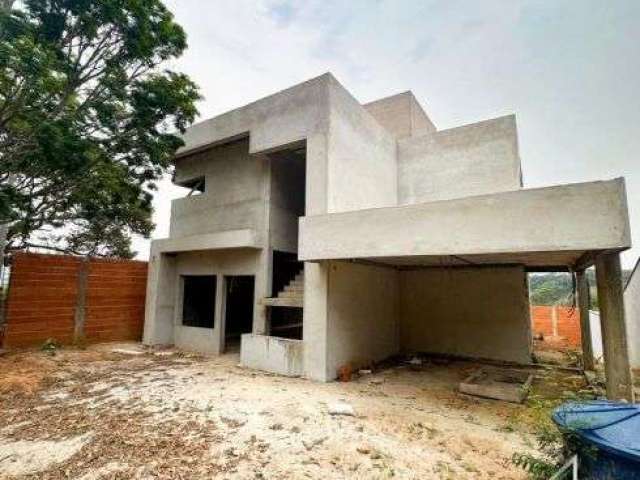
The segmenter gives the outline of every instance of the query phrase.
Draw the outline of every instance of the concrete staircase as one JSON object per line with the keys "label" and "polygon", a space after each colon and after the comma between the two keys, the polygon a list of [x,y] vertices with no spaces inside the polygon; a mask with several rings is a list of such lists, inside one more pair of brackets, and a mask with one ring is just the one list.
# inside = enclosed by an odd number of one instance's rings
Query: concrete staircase
{"label": "concrete staircase", "polygon": [[304,270],[302,270],[274,297],[263,298],[262,304],[269,306],[292,307],[303,308],[304,290]]}

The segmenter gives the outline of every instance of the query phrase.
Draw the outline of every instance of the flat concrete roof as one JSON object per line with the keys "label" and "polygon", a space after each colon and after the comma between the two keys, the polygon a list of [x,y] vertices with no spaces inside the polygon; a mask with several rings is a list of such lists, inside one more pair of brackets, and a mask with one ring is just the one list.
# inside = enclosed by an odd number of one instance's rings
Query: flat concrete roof
{"label": "flat concrete roof", "polygon": [[625,250],[631,246],[624,180],[620,178],[608,181],[573,184],[522,190],[396,207],[389,207],[302,217],[300,221],[299,260],[314,261],[337,259],[359,259],[399,266],[425,265],[429,266],[483,264],[521,264],[531,267],[571,266],[583,261],[589,261],[592,252]]}
{"label": "flat concrete roof", "polygon": [[256,231],[252,229],[243,229],[239,230],[230,230],[221,232],[206,234],[181,237],[159,239],[152,242],[152,253],[175,253],[191,251],[215,250],[237,248],[262,248],[263,246]]}

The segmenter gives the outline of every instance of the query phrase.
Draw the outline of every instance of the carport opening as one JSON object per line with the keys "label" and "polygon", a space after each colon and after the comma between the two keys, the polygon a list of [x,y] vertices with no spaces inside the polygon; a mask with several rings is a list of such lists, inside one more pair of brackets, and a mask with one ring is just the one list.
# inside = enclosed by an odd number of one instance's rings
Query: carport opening
{"label": "carport opening", "polygon": [[240,345],[240,339],[242,334],[252,332],[253,322],[254,291],[255,281],[254,276],[225,276],[226,291],[225,314],[225,351],[239,351]]}
{"label": "carport opening", "polygon": [[183,277],[183,297],[182,324],[185,326],[214,329],[215,323],[216,276],[207,275],[197,276],[188,275]]}
{"label": "carport opening", "polygon": [[528,281],[530,308],[530,316],[534,359],[542,363],[571,365],[581,353],[581,339],[580,312],[577,304],[576,279],[572,273],[553,271],[538,271],[528,273]]}

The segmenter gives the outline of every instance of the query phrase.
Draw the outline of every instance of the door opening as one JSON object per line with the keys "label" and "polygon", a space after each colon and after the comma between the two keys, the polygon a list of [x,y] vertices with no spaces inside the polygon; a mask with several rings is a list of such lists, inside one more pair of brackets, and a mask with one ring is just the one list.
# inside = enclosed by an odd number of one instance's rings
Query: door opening
{"label": "door opening", "polygon": [[240,338],[243,333],[251,333],[253,325],[254,289],[254,285],[255,281],[254,276],[225,276],[225,282],[226,286],[225,307],[225,351],[239,351],[240,347]]}

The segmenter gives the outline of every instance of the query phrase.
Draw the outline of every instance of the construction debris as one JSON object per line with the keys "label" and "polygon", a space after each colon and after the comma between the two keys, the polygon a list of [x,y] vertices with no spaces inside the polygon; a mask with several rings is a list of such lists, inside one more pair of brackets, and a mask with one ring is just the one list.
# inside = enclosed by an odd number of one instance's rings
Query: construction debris
{"label": "construction debris", "polygon": [[480,368],[459,384],[459,392],[467,394],[487,398],[516,403],[522,403],[527,396],[534,376],[527,372],[512,370],[496,370],[488,371]]}
{"label": "construction debris", "polygon": [[345,402],[338,402],[328,406],[328,412],[330,415],[334,415],[355,416],[355,411],[351,405]]}

